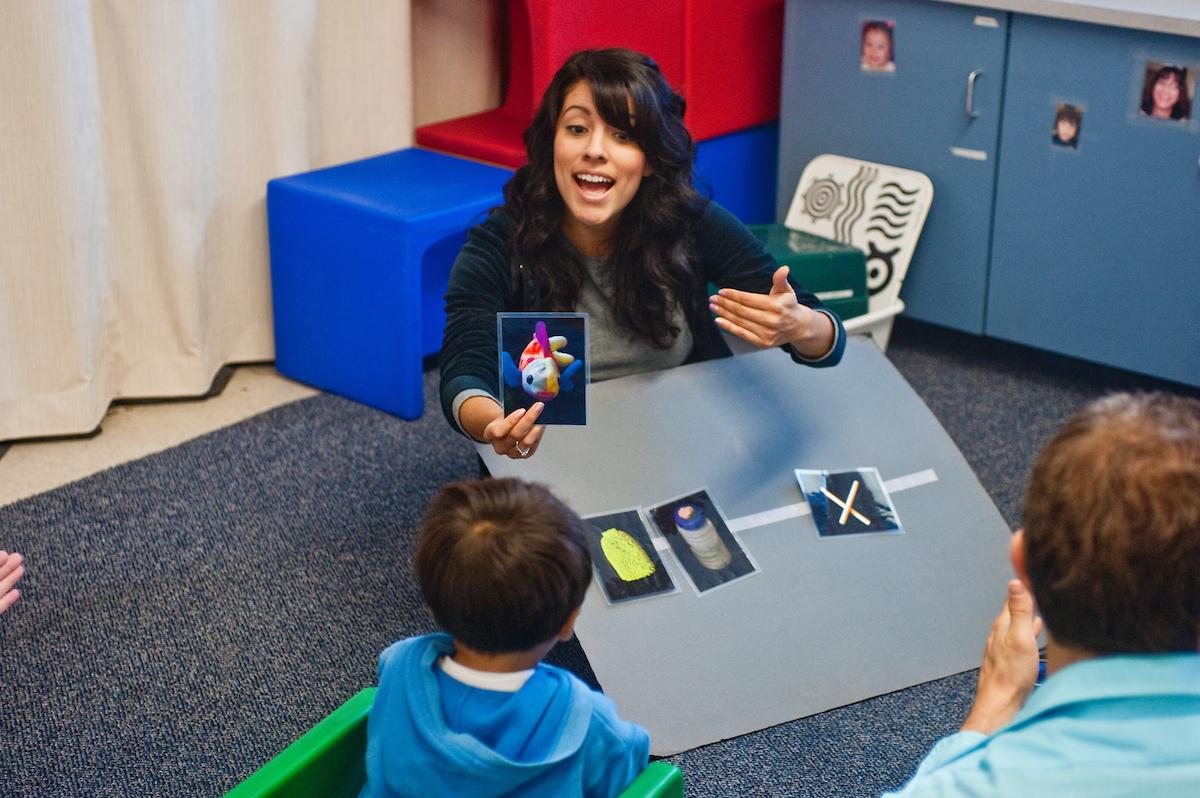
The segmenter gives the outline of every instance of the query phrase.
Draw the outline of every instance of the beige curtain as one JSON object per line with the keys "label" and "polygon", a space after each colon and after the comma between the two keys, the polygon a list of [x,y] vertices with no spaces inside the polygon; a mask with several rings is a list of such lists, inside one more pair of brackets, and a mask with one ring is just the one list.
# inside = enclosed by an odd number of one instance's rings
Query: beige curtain
{"label": "beige curtain", "polygon": [[507,36],[507,22],[499,0],[412,0],[413,69],[414,89],[413,105],[414,125],[418,126],[475,113],[500,106],[502,100],[502,40]]}
{"label": "beige curtain", "polygon": [[408,0],[0,0],[0,384],[0,440],[90,432],[114,398],[188,396],[205,392],[222,363],[273,358],[265,202],[266,180],[412,145],[412,51]]}

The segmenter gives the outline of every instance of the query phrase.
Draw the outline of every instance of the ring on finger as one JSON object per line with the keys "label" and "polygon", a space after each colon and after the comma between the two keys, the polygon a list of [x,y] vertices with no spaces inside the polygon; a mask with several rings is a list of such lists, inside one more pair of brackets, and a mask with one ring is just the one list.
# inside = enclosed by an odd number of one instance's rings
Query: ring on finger
{"label": "ring on finger", "polygon": [[515,448],[521,458],[527,457],[530,453],[531,449],[529,448],[522,447],[519,442],[515,444]]}

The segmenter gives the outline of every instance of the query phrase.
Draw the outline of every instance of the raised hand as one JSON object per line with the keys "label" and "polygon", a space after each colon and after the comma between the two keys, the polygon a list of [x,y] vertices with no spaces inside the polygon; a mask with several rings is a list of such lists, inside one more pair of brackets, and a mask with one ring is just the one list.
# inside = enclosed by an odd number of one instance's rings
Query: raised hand
{"label": "raised hand", "polygon": [[757,346],[765,348],[792,344],[803,354],[810,357],[818,357],[829,349],[833,342],[833,326],[828,317],[798,302],[794,291],[787,279],[789,268],[782,265],[773,273],[771,290],[766,294],[723,288],[710,298],[710,308],[717,316],[716,322],[719,327]]}
{"label": "raised hand", "polygon": [[1042,630],[1042,618],[1036,617],[1033,597],[1020,581],[1014,579],[1009,582],[1005,605],[993,623],[987,640],[974,704],[962,728],[991,734],[1010,722],[1024,704],[1035,685],[1039,662],[1037,636]]}

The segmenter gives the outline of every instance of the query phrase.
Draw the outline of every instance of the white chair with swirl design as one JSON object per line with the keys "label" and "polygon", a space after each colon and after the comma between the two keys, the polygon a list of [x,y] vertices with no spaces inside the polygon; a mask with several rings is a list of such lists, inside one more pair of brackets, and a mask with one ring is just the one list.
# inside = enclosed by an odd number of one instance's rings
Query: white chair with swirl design
{"label": "white chair with swirl design", "polygon": [[785,227],[855,246],[865,253],[869,301],[867,314],[843,320],[847,333],[869,333],[881,350],[886,350],[894,317],[905,309],[899,293],[933,198],[933,185],[925,174],[913,170],[830,154],[822,154],[813,159],[803,171],[784,223]]}

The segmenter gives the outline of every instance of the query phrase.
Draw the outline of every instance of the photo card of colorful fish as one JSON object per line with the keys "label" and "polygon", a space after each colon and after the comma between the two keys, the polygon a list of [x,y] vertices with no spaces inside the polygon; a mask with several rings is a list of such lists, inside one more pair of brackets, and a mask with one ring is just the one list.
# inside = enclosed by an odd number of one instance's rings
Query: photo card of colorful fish
{"label": "photo card of colorful fish", "polygon": [[810,509],[819,537],[832,537],[867,534],[900,534],[904,532],[891,500],[877,468],[862,467],[840,471],[805,469],[795,469],[796,476]]}
{"label": "photo card of colorful fish", "polygon": [[587,426],[587,389],[589,381],[588,315],[584,313],[522,313],[497,313],[499,387],[503,413],[507,415],[519,408],[528,408],[540,401],[545,405],[537,424]]}
{"label": "photo card of colorful fish", "polygon": [[723,515],[706,490],[700,489],[650,508],[648,514],[669,545],[692,585],[701,596],[714,589],[757,573],[759,569],[736,535],[730,529]]}
{"label": "photo card of colorful fish", "polygon": [[634,508],[584,518],[588,531],[588,540],[597,581],[608,603],[612,605],[649,597],[675,593],[678,589],[663,563],[639,511]]}

